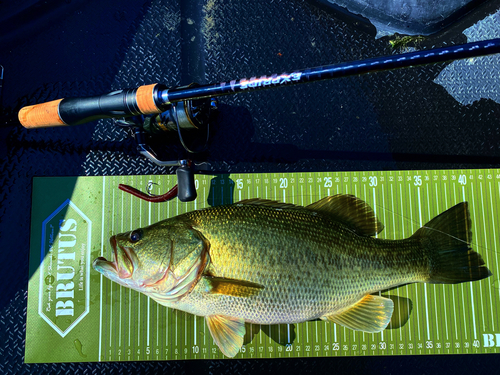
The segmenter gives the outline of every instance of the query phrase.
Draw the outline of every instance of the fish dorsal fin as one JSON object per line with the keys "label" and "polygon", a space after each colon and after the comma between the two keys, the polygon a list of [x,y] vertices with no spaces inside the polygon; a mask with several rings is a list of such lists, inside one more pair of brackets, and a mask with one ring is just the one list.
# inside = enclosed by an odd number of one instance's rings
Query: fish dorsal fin
{"label": "fish dorsal fin", "polygon": [[371,333],[375,333],[383,331],[389,323],[394,309],[394,305],[391,299],[379,296],[367,295],[347,310],[340,313],[341,314],[336,313],[329,315],[328,314],[321,317],[322,320],[327,320],[354,330]]}
{"label": "fish dorsal fin", "polygon": [[221,315],[211,315],[206,317],[206,321],[212,336],[218,346],[224,355],[231,358],[235,356],[243,345],[243,340],[246,332],[244,319],[240,318],[229,317]]}
{"label": "fish dorsal fin", "polygon": [[305,207],[295,205],[290,203],[285,203],[274,200],[263,199],[259,198],[251,198],[253,199],[248,199],[240,201],[235,203],[235,205],[244,205],[265,206],[280,209],[292,209],[303,210],[304,208]]}
{"label": "fish dorsal fin", "polygon": [[211,288],[209,292],[211,294],[218,294],[239,297],[247,297],[258,294],[264,287],[260,284],[250,282],[242,280],[231,279],[212,276],[204,275],[203,278],[210,284]]}
{"label": "fish dorsal fin", "polygon": [[373,209],[367,203],[353,195],[337,194],[338,195],[326,197],[306,207],[309,210],[327,214],[335,220],[341,222],[353,230],[359,235],[364,236],[373,236],[379,233],[383,230],[384,226],[377,218]]}
{"label": "fish dorsal fin", "polygon": [[310,205],[304,207],[288,203],[283,203],[278,201],[256,198],[239,201],[234,205],[245,205],[264,206],[279,209],[286,209],[314,211],[326,214],[335,220],[343,223],[359,235],[364,236],[373,236],[383,230],[384,226],[377,218],[372,208],[362,200],[353,195],[337,194],[337,195],[324,198]]}

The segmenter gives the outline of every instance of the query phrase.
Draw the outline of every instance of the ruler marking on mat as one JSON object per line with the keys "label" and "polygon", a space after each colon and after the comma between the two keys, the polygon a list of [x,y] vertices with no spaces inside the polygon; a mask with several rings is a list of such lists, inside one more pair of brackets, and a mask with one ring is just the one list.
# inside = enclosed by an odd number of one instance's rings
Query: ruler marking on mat
{"label": "ruler marking on mat", "polygon": [[[102,221],[102,228],[92,236],[93,251],[91,260],[98,256],[110,257],[109,235],[132,230],[188,211],[257,197],[306,206],[332,194],[352,194],[367,201],[385,228],[375,236],[381,239],[396,240],[410,237],[423,225],[455,204],[468,200],[473,227],[472,248],[480,253],[494,276],[485,280],[454,285],[435,284],[431,285],[417,283],[378,293],[382,296],[399,297],[400,306],[394,319],[403,318],[406,309],[412,309],[409,319],[401,328],[391,329],[375,334],[354,331],[338,325],[320,320],[310,322],[272,326],[253,324],[248,326],[252,333],[236,358],[270,358],[335,356],[500,353],[495,341],[499,324],[496,312],[500,308],[499,265],[496,242],[499,237],[494,230],[500,218],[497,208],[500,197],[500,170],[431,171],[317,172],[216,175],[196,175],[198,198],[194,202],[182,203],[177,200],[160,204],[144,203],[135,197],[116,192],[118,180],[145,191],[148,181],[154,181],[159,190],[167,190],[177,182],[175,176],[86,177],[79,180],[71,199],[91,220]],[[203,318],[166,308],[148,297],[114,283],[98,274],[91,274],[91,296],[96,303],[90,305],[89,315],[79,323],[79,329],[89,333],[79,337],[87,358],[75,358],[68,361],[128,361],[184,359],[225,359],[212,338]],[[100,190],[94,209],[84,205],[77,189]],[[27,341],[26,347],[34,347],[36,343]],[[37,283],[41,282],[35,276],[29,283]],[[72,340],[66,347],[75,347]],[[63,339],[76,340],[73,335]],[[40,327],[49,325],[41,321]]]}
{"label": "ruler marking on mat", "polygon": [[[103,277],[101,273],[100,278],[100,307],[99,312],[100,316],[99,321],[99,342],[98,361],[102,361],[102,323],[103,322],[102,315],[103,308],[102,307],[103,285]],[[102,225],[101,236],[101,241],[100,256],[103,256],[104,246],[104,211],[106,206],[105,203],[105,182],[106,178],[104,175],[102,178],[103,182],[102,187],[102,206],[101,221]]]}

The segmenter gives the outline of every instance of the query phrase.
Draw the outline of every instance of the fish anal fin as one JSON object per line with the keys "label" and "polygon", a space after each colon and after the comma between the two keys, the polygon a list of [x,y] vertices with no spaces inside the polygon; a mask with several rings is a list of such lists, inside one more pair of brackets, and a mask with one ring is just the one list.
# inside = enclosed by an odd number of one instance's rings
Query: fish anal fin
{"label": "fish anal fin", "polygon": [[350,228],[359,235],[364,236],[373,236],[379,233],[383,230],[384,226],[377,218],[373,209],[367,203],[353,195],[343,194],[337,194],[337,195],[326,197],[310,205],[306,206],[306,209],[329,215],[333,219],[342,223]]}
{"label": "fish anal fin", "polygon": [[229,317],[221,315],[211,315],[206,317],[206,321],[211,334],[216,343],[224,355],[231,358],[236,356],[242,346],[246,330],[244,320],[241,318]]}
{"label": "fish anal fin", "polygon": [[209,283],[211,287],[209,293],[212,294],[218,294],[231,296],[238,297],[249,297],[257,294],[265,287],[259,284],[247,281],[225,278],[218,277],[205,275],[204,278]]}
{"label": "fish anal fin", "polygon": [[379,296],[393,300],[394,308],[393,313],[389,323],[386,329],[395,329],[403,327],[407,322],[411,314],[413,308],[413,304],[411,300],[407,298],[393,295],[387,295],[380,292],[372,295]]}
{"label": "fish anal fin", "polygon": [[327,320],[354,330],[371,333],[375,333],[383,331],[389,323],[394,309],[394,305],[391,299],[379,296],[371,295],[367,295],[351,307],[343,312],[329,315],[325,315],[320,318],[323,320]]}

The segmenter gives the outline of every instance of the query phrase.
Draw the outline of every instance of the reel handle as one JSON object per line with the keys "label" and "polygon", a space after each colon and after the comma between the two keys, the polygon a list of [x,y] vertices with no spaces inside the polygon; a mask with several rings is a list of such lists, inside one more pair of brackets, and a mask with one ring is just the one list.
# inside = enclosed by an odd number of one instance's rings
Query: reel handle
{"label": "reel handle", "polygon": [[166,86],[159,84],[150,84],[131,89],[118,90],[107,94],[97,96],[78,98],[66,98],[24,107],[19,112],[18,116],[22,125],[27,128],[36,128],[71,125],[76,125],[103,118],[120,118],[130,116],[145,114],[157,114],[163,112],[166,103],[161,97],[161,92],[167,89]]}
{"label": "reel handle", "polygon": [[177,195],[178,199],[182,202],[187,202],[192,201],[196,199],[197,195],[194,179],[194,172],[193,167],[190,162],[183,160],[182,159],[181,164],[176,171],[178,190]]}

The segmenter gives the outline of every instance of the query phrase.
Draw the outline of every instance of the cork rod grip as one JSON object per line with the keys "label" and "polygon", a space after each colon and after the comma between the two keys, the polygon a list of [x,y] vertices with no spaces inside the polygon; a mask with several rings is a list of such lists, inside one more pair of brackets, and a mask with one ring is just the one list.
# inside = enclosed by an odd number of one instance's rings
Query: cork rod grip
{"label": "cork rod grip", "polygon": [[157,84],[149,84],[151,85],[146,85],[138,87],[136,95],[137,106],[142,114],[154,114],[160,112],[154,99],[154,95]]}
{"label": "cork rod grip", "polygon": [[50,102],[33,105],[22,108],[18,113],[19,120],[24,127],[29,128],[36,128],[58,126],[62,126],[67,125],[61,118],[59,114],[59,105],[62,99],[58,99]]}
{"label": "cork rod grip", "polygon": [[77,98],[68,98],[55,100],[50,102],[33,105],[22,108],[19,113],[19,119],[22,125],[27,128],[33,128],[81,124],[95,120],[107,118],[120,118],[130,116],[142,115],[161,113],[164,109],[164,103],[160,96],[160,92],[167,87],[157,84],[151,84],[132,89],[117,90],[110,93],[98,96]]}

